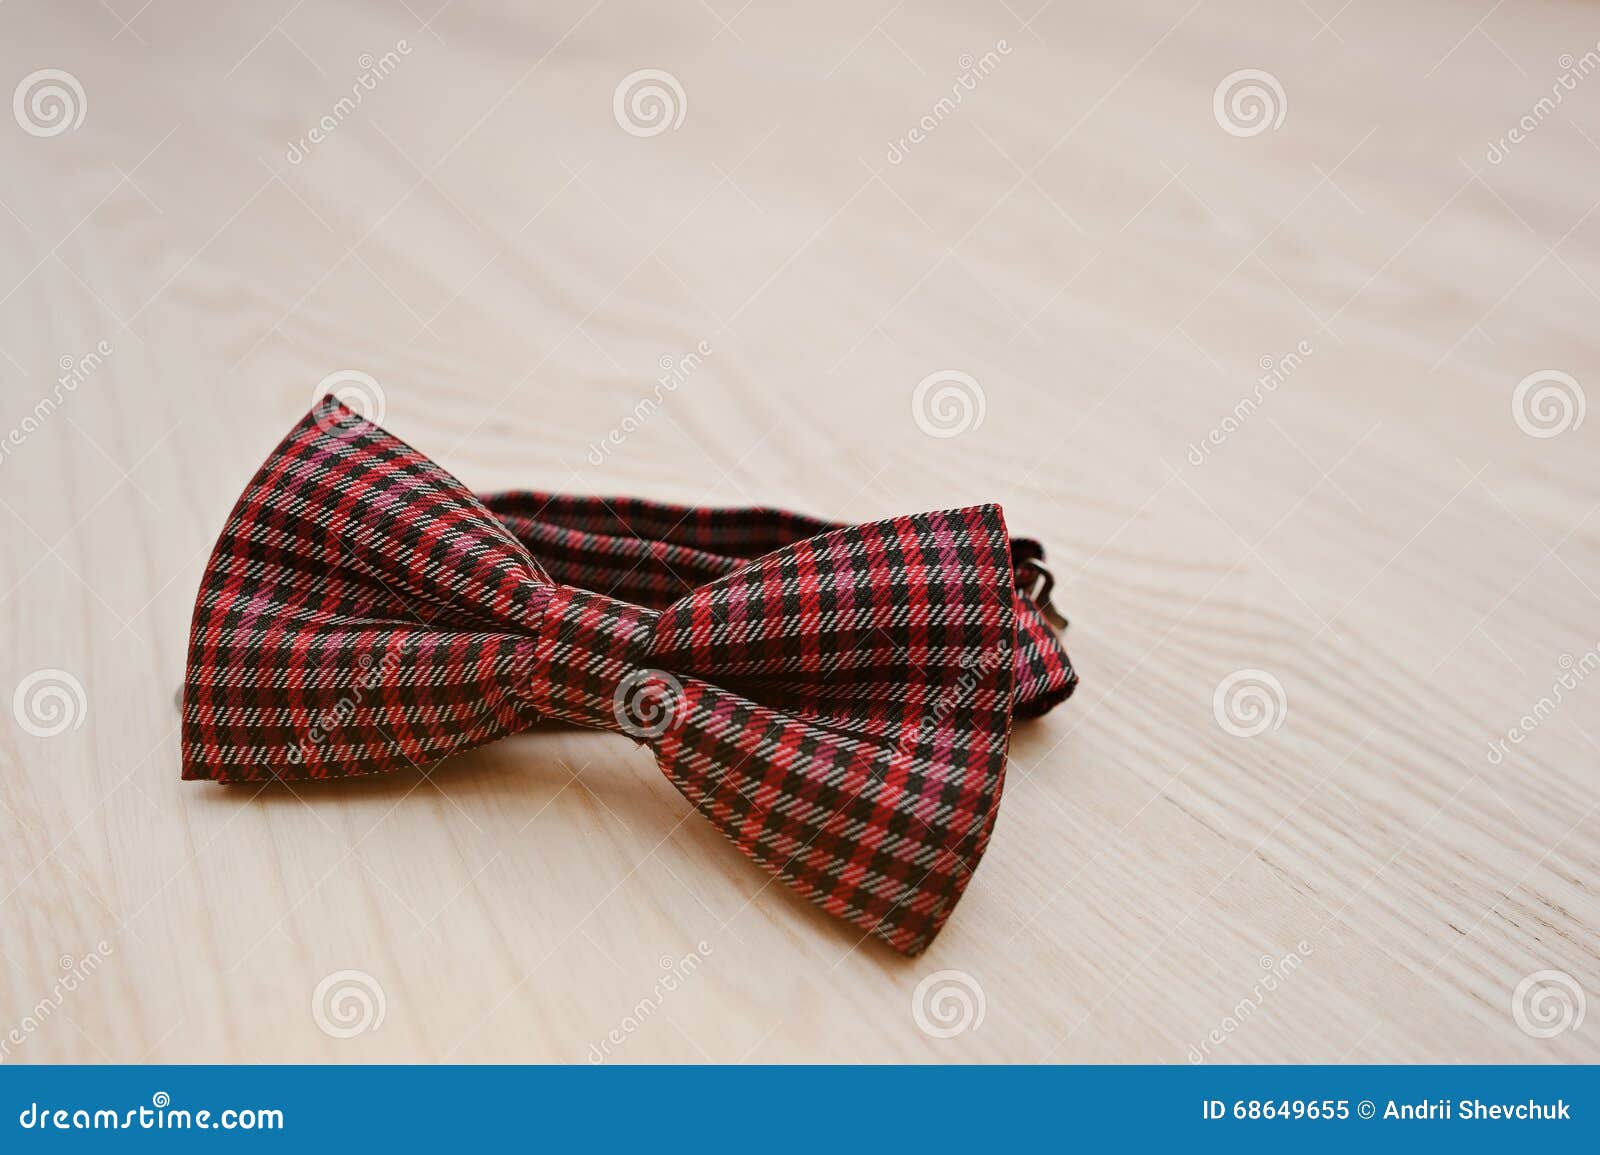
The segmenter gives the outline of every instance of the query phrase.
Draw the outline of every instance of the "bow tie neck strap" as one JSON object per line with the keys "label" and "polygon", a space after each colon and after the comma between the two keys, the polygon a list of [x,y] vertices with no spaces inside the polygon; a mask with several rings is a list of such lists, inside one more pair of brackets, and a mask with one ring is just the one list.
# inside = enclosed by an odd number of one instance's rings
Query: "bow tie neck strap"
{"label": "bow tie neck strap", "polygon": [[[479,494],[480,500],[548,571],[555,581],[603,592],[646,608],[666,610],[690,590],[727,575],[766,554],[846,525],[770,507],[720,508],[675,505],[629,497],[601,497],[525,491]],[[1078,679],[1057,628],[1060,622],[1048,600],[1051,581],[1044,567],[1044,547],[1029,538],[1012,538],[1011,549],[1016,588],[1013,711],[1018,719],[1041,715],[1072,694]]]}

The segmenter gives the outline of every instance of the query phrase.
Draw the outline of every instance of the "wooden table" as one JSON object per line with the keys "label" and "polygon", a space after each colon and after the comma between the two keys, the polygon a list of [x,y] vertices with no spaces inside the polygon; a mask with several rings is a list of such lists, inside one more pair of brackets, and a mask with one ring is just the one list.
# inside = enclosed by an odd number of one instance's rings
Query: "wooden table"
{"label": "wooden table", "polygon": [[[474,3],[21,3],[0,8],[0,73],[25,96],[0,131],[0,627],[0,689],[14,705],[0,730],[0,1028],[4,1061],[293,1060],[1531,1061],[1600,1059],[1597,950],[1600,728],[1600,417],[1577,418],[1600,382],[1600,84],[1593,9],[1448,4],[816,4]],[[192,599],[215,533],[253,470],[330,377],[475,489],[533,487],[727,504],[772,503],[854,520],[997,499],[1014,530],[1046,541],[1083,686],[1071,702],[1015,730],[1006,796],[991,850],[949,926],[923,959],[904,961],[765,882],[626,740],[577,730],[523,735],[408,777],[255,791],[180,782],[176,707]],[[697,368],[664,390],[661,365],[704,347]],[[929,377],[952,405],[913,404]]]}

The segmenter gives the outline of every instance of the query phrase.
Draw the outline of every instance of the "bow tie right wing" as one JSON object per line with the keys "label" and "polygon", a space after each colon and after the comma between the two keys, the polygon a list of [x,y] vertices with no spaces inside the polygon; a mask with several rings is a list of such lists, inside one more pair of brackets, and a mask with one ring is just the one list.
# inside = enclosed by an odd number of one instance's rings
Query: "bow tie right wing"
{"label": "bow tie right wing", "polygon": [[1000,799],[1010,727],[1016,627],[1009,541],[999,507],[990,505],[900,518],[835,530],[775,551],[679,600],[656,621],[649,661],[679,675],[666,721],[650,742],[665,774],[740,850],[814,903],[913,956],[926,948],[961,897],[988,843]]}

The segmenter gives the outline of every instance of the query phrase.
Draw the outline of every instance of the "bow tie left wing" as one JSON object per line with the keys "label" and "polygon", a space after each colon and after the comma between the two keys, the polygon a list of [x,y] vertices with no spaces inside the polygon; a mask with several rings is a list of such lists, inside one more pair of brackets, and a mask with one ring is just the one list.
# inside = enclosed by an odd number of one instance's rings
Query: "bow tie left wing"
{"label": "bow tie left wing", "polygon": [[183,710],[183,777],[221,781],[348,776],[416,766],[529,727],[539,717],[516,690],[515,674],[526,666],[532,645],[530,630],[549,594],[549,578],[523,547],[458,480],[406,444],[329,397],[318,404],[279,444],[235,505],[205,569],[191,627]]}

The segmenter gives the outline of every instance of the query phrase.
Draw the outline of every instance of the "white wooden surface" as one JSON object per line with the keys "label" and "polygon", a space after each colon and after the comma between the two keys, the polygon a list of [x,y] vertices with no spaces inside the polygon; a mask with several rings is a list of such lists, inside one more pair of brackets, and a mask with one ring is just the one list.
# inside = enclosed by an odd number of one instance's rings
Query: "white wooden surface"
{"label": "white wooden surface", "polygon": [[[618,1060],[1600,1060],[1600,1009],[1576,1025],[1577,993],[1523,1001],[1567,1028],[1546,1039],[1519,1027],[1513,995],[1526,976],[1553,969],[1598,999],[1600,677],[1579,678],[1600,643],[1600,418],[1530,437],[1512,413],[1518,382],[1551,369],[1600,388],[1600,78],[1582,73],[1600,35],[1593,5],[1443,3],[842,4],[566,2],[547,4],[10,0],[0,11],[0,88],[60,68],[81,85],[82,124],[48,137],[0,115],[0,437],[16,429],[0,458],[0,691],[61,669],[85,690],[65,733],[0,713],[0,1025],[4,1060],[590,1060],[599,1048]],[[375,378],[389,427],[478,488],[530,486],[724,503],[770,502],[855,520],[989,499],[1049,548],[1084,684],[1073,702],[1015,733],[1011,777],[992,848],[950,926],[923,960],[899,961],[766,881],[691,812],[638,749],[605,733],[524,735],[410,778],[259,792],[180,783],[173,700],[203,556],[247,477],[331,373]],[[912,418],[917,382],[944,369],[970,374],[986,403],[982,425],[936,439]],[[623,131],[612,98],[625,76],[652,67],[681,84],[683,123],[651,137]],[[1282,87],[1283,123],[1246,137],[1223,130],[1213,93],[1237,69],[1263,69]],[[1264,670],[1283,687],[1272,729],[1244,739],[1218,725],[1212,694],[1235,670]],[[947,1040],[918,1029],[913,991],[940,969],[982,991],[983,1022]],[[383,996],[383,1017],[349,1039],[322,1030],[311,1008],[319,981],[347,969]],[[653,391],[659,363],[705,341],[704,364],[595,466],[590,451]],[[1303,342],[1284,378],[1195,466],[1189,452]],[[1577,686],[1496,763],[1487,753],[1566,673]],[[40,418],[35,409],[103,341],[108,352]],[[658,979],[693,951],[693,973],[657,1001]],[[335,127],[290,156],[324,116]]]}

